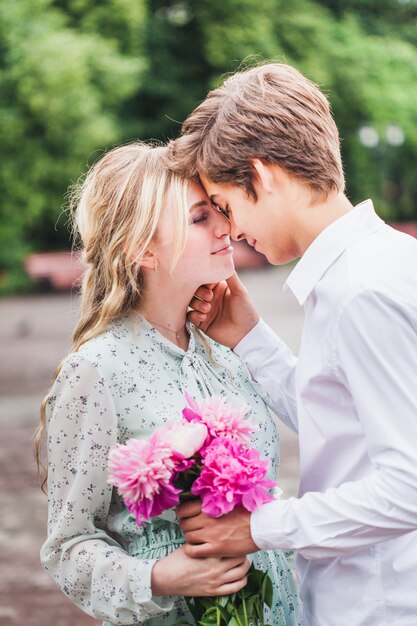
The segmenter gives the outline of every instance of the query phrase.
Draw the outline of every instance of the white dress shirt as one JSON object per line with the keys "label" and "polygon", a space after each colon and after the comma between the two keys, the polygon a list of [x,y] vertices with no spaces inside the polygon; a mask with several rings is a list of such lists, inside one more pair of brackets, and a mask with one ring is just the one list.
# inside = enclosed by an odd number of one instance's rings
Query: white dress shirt
{"label": "white dress shirt", "polygon": [[295,358],[285,344],[262,321],[236,346],[235,351],[246,363],[254,380],[260,384],[270,405],[284,422],[299,433],[301,476],[298,498],[272,501],[251,515],[251,532],[258,547],[296,550],[305,626],[417,626],[417,240],[387,226],[375,213],[371,202],[367,200],[327,227],[313,242],[290,275],[284,289],[293,293],[306,312],[299,357]]}

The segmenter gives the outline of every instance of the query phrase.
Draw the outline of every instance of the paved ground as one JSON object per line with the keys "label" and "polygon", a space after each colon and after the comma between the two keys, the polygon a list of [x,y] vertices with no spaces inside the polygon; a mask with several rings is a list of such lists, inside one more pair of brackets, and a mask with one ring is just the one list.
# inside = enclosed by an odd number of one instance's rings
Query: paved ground
{"label": "paved ground", "polygon": [[[59,592],[39,565],[38,552],[45,535],[46,513],[46,501],[37,484],[34,463],[31,450],[33,433],[38,421],[39,404],[50,383],[52,371],[69,348],[71,331],[76,317],[76,297],[66,294],[0,300],[0,424],[2,431],[0,452],[0,626],[91,626],[99,622],[84,615]],[[288,271],[284,267],[241,271],[241,276],[248,287],[263,317],[287,342],[294,350],[298,349],[302,319],[302,313],[295,301],[280,292]],[[282,465],[280,483],[288,495],[295,494],[298,475],[298,456],[296,438],[283,426],[281,432]]]}

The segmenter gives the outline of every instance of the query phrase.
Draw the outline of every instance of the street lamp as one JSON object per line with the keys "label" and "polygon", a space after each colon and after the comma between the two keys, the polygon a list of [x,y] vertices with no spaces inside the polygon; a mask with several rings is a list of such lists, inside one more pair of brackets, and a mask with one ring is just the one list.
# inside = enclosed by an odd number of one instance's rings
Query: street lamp
{"label": "street lamp", "polygon": [[361,144],[368,148],[375,148],[379,143],[379,135],[376,129],[371,126],[367,125],[361,127],[358,132]]}
{"label": "street lamp", "polygon": [[[360,127],[358,133],[359,139],[362,145],[367,148],[376,148],[380,143],[380,136],[377,130],[372,125],[365,125]],[[386,143],[390,146],[395,147],[401,146],[405,140],[405,136],[402,128],[393,123],[386,126],[384,135],[385,141],[381,140],[382,144]]]}
{"label": "street lamp", "polygon": [[391,124],[386,127],[385,131],[385,135],[387,143],[391,146],[395,147],[400,146],[404,143],[404,139],[405,139],[403,130],[398,126],[394,124]]}

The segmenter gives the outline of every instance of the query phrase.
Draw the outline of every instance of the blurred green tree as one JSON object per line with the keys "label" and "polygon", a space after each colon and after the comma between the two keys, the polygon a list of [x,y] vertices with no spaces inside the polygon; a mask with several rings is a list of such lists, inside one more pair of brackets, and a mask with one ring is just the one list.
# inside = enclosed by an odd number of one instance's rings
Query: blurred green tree
{"label": "blurred green tree", "polygon": [[33,248],[68,246],[68,235],[64,225],[54,233],[54,225],[60,215],[64,194],[70,181],[79,177],[93,151],[119,141],[122,125],[118,114],[121,104],[138,90],[146,62],[139,53],[131,54],[123,52],[117,44],[117,39],[102,36],[87,20],[76,28],[70,25],[70,16],[61,9],[53,6],[52,0],[21,0],[17,3],[0,0],[0,7],[0,217],[0,268],[7,270],[17,267],[23,256]]}
{"label": "blurred green tree", "polygon": [[[301,69],[311,72],[312,78],[322,83],[328,91],[342,138],[342,149],[348,182],[348,191],[354,202],[371,195],[375,200],[379,211],[386,219],[397,220],[417,219],[417,179],[414,173],[417,154],[417,109],[415,105],[417,94],[417,0],[320,0],[316,4],[330,10],[331,28],[318,37],[318,47],[314,47],[311,57],[303,59]],[[320,68],[312,66],[321,60],[327,72],[321,73]]]}
{"label": "blurred green tree", "polygon": [[129,118],[133,121],[126,129],[126,138],[139,137],[143,139],[155,138],[165,140],[178,134],[182,122],[189,113],[206,94],[210,69],[204,51],[201,24],[196,13],[199,3],[190,0],[182,2],[167,0],[148,0],[148,15],[144,42],[148,64],[142,88],[125,107]]}

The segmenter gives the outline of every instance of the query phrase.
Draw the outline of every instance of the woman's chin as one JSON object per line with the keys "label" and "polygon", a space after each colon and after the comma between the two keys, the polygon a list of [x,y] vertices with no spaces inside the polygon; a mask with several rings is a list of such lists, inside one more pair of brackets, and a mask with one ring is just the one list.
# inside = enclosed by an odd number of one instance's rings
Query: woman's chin
{"label": "woman's chin", "polygon": [[209,281],[212,282],[222,282],[220,281],[226,280],[232,276],[234,275],[235,269],[234,262],[230,268],[229,266],[229,269],[224,271],[220,277],[217,277],[217,280]]}
{"label": "woman's chin", "polygon": [[235,269],[234,263],[231,258],[231,262],[226,266],[221,269],[217,269],[217,271],[212,274],[205,280],[200,284],[209,284],[213,283],[213,284],[221,282],[233,276]]}

